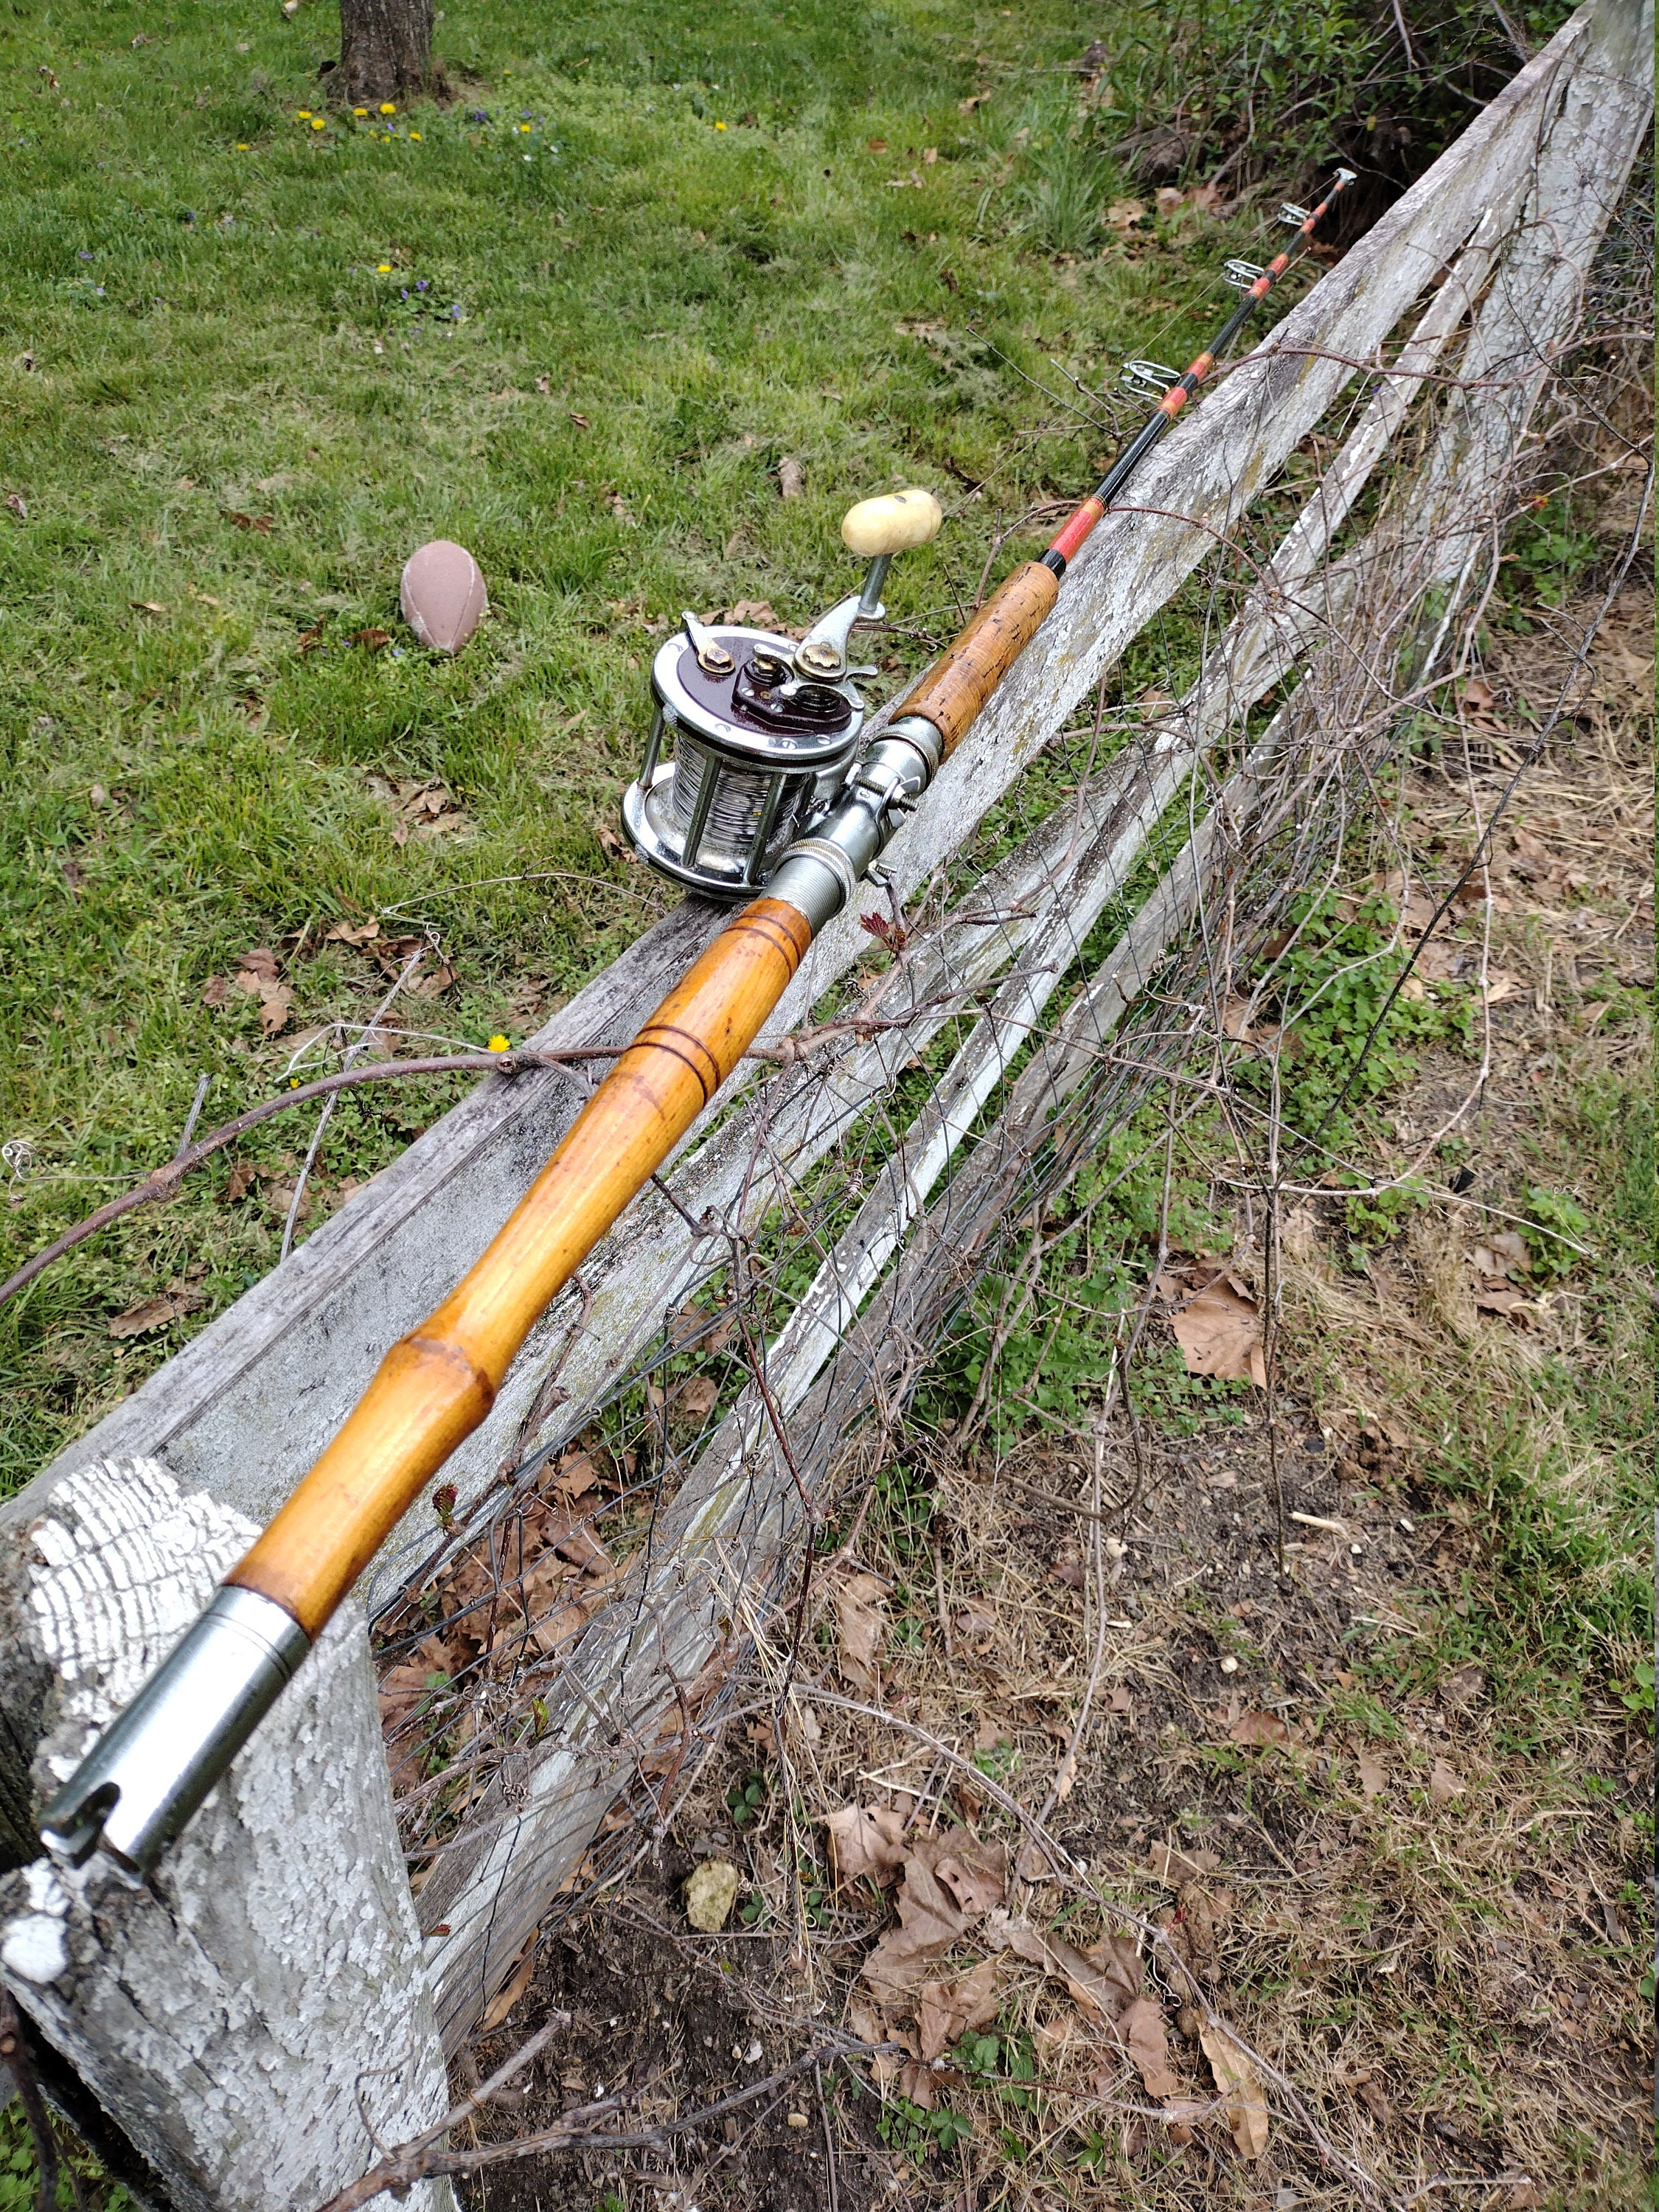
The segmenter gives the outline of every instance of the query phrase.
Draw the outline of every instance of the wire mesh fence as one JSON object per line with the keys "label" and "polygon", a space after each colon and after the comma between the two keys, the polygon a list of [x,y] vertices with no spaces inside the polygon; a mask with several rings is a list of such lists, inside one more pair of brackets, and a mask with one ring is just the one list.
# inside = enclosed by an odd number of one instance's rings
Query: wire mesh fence
{"label": "wire mesh fence", "polygon": [[[1628,195],[1582,299],[1556,270],[1559,235],[1519,212],[1484,226],[1421,301],[1413,332],[1353,371],[1340,403],[1217,540],[1208,558],[918,897],[902,904],[877,878],[865,900],[867,955],[657,1186],[690,1239],[690,1273],[603,1389],[566,1396],[565,1361],[592,1321],[587,1287],[492,1490],[467,1512],[441,1490],[428,1547],[383,1567],[372,1594],[387,1752],[406,1849],[428,1926],[492,1863],[518,1901],[501,1915],[504,1945],[571,1911],[662,1832],[720,1724],[738,1710],[779,1713],[781,1685],[819,1663],[812,1632],[829,1565],[855,1558],[860,1503],[904,1456],[1033,1425],[1103,1452],[1109,1504],[1130,1503],[1143,1474],[1139,1405],[1158,1381],[1200,1397],[1273,1386],[1274,1320],[1286,1220],[1321,1193],[1386,1214],[1403,1179],[1376,1184],[1355,1127],[1395,1054],[1436,1040],[1462,1054],[1465,1091],[1417,1149],[1418,1178],[1484,1079],[1492,981],[1486,939],[1450,930],[1491,910],[1484,871],[1502,787],[1583,711],[1583,651],[1519,736],[1482,703],[1480,625],[1517,526],[1570,527],[1575,483],[1616,467],[1644,485],[1638,399],[1651,270],[1650,204]],[[1250,1262],[1184,1246],[1177,1166],[1198,1127],[1229,1146]],[[1401,769],[1430,763],[1458,806],[1456,881],[1430,897],[1393,842]],[[737,1133],[745,1151],[726,1204],[701,1207],[696,1165]],[[1170,1318],[1201,1308],[1218,1325],[1207,1375],[1175,1352]],[[526,1811],[550,1787],[571,1796],[570,1819],[536,1827]],[[1356,851],[1372,863],[1369,894],[1352,894]],[[1630,497],[1632,552],[1646,507]]]}

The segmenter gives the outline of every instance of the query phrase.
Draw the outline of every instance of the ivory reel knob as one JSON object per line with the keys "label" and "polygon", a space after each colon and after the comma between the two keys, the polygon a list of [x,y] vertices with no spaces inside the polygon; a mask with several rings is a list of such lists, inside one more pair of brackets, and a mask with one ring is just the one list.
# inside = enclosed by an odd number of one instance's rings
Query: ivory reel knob
{"label": "ivory reel knob", "polygon": [[923,489],[911,488],[861,501],[848,510],[842,524],[842,542],[854,555],[864,559],[891,555],[927,544],[935,537],[943,523],[942,509],[933,494]]}

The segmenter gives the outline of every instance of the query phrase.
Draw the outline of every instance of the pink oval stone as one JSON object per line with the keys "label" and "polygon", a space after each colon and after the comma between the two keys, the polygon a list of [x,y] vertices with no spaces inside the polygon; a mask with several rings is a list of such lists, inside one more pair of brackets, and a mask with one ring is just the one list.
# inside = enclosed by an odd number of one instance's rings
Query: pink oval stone
{"label": "pink oval stone", "polygon": [[422,646],[453,654],[470,639],[489,607],[484,580],[476,560],[463,546],[441,538],[422,545],[410,558],[403,569],[400,596],[403,614]]}

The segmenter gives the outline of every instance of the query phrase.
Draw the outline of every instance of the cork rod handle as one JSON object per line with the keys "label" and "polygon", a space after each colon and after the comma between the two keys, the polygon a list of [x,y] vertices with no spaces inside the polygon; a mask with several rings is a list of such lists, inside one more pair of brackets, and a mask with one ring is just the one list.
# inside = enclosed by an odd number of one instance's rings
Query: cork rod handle
{"label": "cork rod handle", "polygon": [[923,675],[895,710],[895,720],[911,714],[921,716],[938,728],[948,757],[1055,603],[1060,582],[1054,570],[1039,562],[1030,562],[1013,570],[971,619],[939,663]]}

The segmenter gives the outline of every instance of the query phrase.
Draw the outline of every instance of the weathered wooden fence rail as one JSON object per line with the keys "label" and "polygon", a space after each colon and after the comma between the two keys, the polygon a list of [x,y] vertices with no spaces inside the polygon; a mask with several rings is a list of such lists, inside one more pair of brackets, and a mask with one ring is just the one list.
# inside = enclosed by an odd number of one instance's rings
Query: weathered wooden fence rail
{"label": "weathered wooden fence rail", "polygon": [[[489,1419],[447,1471],[477,1521],[495,1510],[499,1471],[578,1435],[688,1297],[873,1107],[971,992],[983,1010],[766,1356],[766,1400],[752,1388],[714,1431],[639,1562],[566,1664],[535,1751],[501,1762],[412,1901],[386,1775],[362,1613],[349,1608],[148,1893],[128,1890],[96,1866],[70,1877],[38,1858],[32,1825],[40,1796],[191,1616],[207,1587],[319,1452],[392,1340],[438,1301],[514,1206],[581,1101],[581,1079],[551,1069],[487,1083],[0,1513],[0,1971],[43,2037],[148,2164],[157,2203],[244,2212],[297,2212],[445,2109],[444,2052],[466,2035],[690,1683],[773,1587],[827,1449],[860,1405],[905,1387],[919,1285],[983,1249],[1014,1186],[1005,1169],[1080,1088],[1135,993],[1276,807],[1274,775],[1307,714],[1340,686],[1390,592],[1462,578],[1492,538],[1522,439],[1640,141],[1651,96],[1651,15],[1641,0],[1593,0],[1159,451],[1130,511],[1109,516],[1069,574],[1060,605],[885,859],[901,897],[928,884],[1146,623],[1236,526],[1251,501],[1425,295],[1415,327],[1180,706],[985,877],[897,970],[878,1013],[902,1023],[819,1065],[786,1066],[693,1135],[665,1182],[639,1201],[533,1334]],[[962,1172],[951,1164],[1176,795],[1253,705],[1293,679],[1297,686],[1098,972],[1027,1065]],[[546,1048],[624,1040],[720,924],[716,909],[693,900],[659,922],[538,1033]],[[1333,551],[1413,403],[1460,339],[1434,436],[1359,544]],[[817,942],[770,1034],[781,1037],[851,968],[865,939],[848,914]]]}

